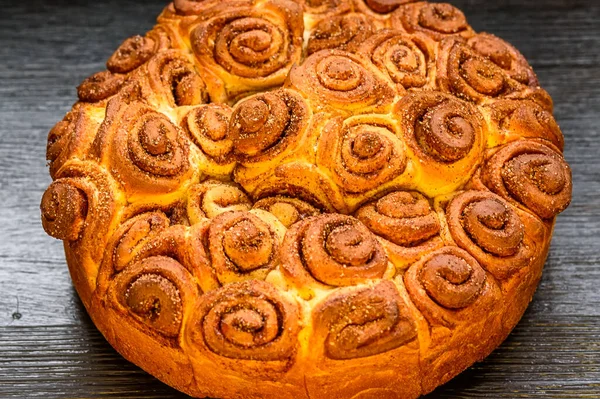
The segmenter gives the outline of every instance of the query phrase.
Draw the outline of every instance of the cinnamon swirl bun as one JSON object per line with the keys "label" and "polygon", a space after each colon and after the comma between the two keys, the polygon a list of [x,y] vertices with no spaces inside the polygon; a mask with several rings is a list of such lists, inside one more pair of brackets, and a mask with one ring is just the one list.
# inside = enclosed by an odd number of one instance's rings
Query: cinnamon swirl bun
{"label": "cinnamon swirl bun", "polygon": [[465,100],[480,103],[512,96],[517,96],[525,90],[526,86],[511,77],[510,72],[505,70],[489,57],[482,54],[461,40],[449,38],[441,42],[437,63],[437,83],[441,90],[454,95]]}
{"label": "cinnamon swirl bun", "polygon": [[468,23],[466,18],[462,11],[448,3],[440,3],[416,2],[398,7],[391,16],[391,24],[393,28],[403,30],[411,34],[418,32],[422,32],[438,42],[447,37],[458,37],[467,38],[472,37],[475,33]]}
{"label": "cinnamon swirl bun", "polygon": [[78,99],[83,102],[96,103],[111,97],[119,91],[125,82],[125,77],[121,74],[114,74],[109,71],[101,71],[84,80],[77,88]]}
{"label": "cinnamon swirl bun", "polygon": [[350,13],[321,21],[311,32],[306,51],[309,55],[318,51],[326,49],[336,49],[354,52],[360,43],[367,39],[374,31],[375,25],[373,21],[363,14],[355,13]]}
{"label": "cinnamon swirl bun", "polygon": [[539,138],[547,140],[553,144],[562,152],[564,145],[564,138],[561,130],[551,112],[547,111],[541,106],[533,101],[527,100],[499,100],[484,109],[490,120],[490,134],[488,138],[488,147],[495,147],[502,144],[522,138]]}
{"label": "cinnamon swirl bun", "polygon": [[358,220],[352,217],[338,214],[331,214],[309,218],[296,224],[286,233],[281,250],[281,270],[286,279],[290,281],[303,296],[310,298],[315,295],[315,290],[311,286],[322,290],[328,286],[334,287],[353,285],[375,279],[383,278],[386,274],[390,274],[390,269],[387,257],[381,245],[370,231]]}
{"label": "cinnamon swirl bun", "polygon": [[324,128],[318,143],[317,156],[317,164],[328,171],[332,176],[334,180],[345,192],[359,194],[382,187],[387,183],[391,182],[405,171],[407,162],[405,146],[399,138],[398,127],[394,122],[376,115],[361,115],[349,118],[345,120],[341,117],[333,118]]}
{"label": "cinnamon swirl bun", "polygon": [[226,176],[230,174],[235,165],[235,159],[233,155],[234,146],[231,132],[229,129],[229,123],[232,111],[229,106],[221,104],[206,104],[194,108],[185,115],[180,123],[198,150],[197,154],[200,159],[197,163],[198,168],[208,175],[215,176]]}
{"label": "cinnamon swirl bun", "polygon": [[160,53],[153,57],[147,64],[147,71],[144,77],[148,80],[151,90],[148,96],[155,99],[158,104],[162,104],[166,103],[173,107],[202,104],[208,102],[208,94],[206,85],[204,81],[197,72],[193,64],[183,55],[179,51],[169,50]]}
{"label": "cinnamon swirl bun", "polygon": [[297,90],[308,98],[313,107],[326,109],[330,108],[349,111],[353,113],[365,113],[370,111],[384,113],[389,110],[396,94],[392,85],[379,71],[362,58],[352,53],[339,50],[321,50],[306,58],[302,65],[291,70],[288,78],[290,87]]}
{"label": "cinnamon swirl bun", "polygon": [[262,90],[282,84],[292,66],[300,61],[302,49],[302,37],[304,26],[301,6],[293,0],[262,0],[247,4],[234,4],[230,7],[219,5],[215,11],[204,14],[199,18],[200,23],[190,32],[190,39],[194,53],[204,73],[212,78],[207,80],[212,101],[226,101],[234,99],[241,94],[253,91]]}
{"label": "cinnamon swirl bun", "polygon": [[82,103],[73,107],[73,108],[67,115],[50,130],[47,140],[46,153],[46,158],[49,163],[50,174],[52,178],[56,178],[59,170],[68,160],[76,158],[82,158],[88,151],[94,139],[94,135],[90,135],[88,131],[97,131],[99,125],[95,117],[99,111],[95,108]]}
{"label": "cinnamon swirl bun", "polygon": [[531,140],[520,140],[501,147],[484,165],[482,171],[482,180],[491,190],[506,199],[529,209],[542,218],[551,219],[566,208],[570,203],[572,188],[571,169],[559,152],[542,142]]}
{"label": "cinnamon swirl bun", "polygon": [[439,235],[440,231],[440,223],[438,217],[425,197],[417,192],[395,191],[361,207],[356,212],[356,217],[364,223],[372,232],[381,237],[381,241],[390,259],[398,269],[402,270],[422,257],[426,253],[442,246],[443,243]]}
{"label": "cinnamon swirl bun", "polygon": [[541,222],[524,214],[515,209],[501,198],[490,192],[480,191],[467,191],[454,198],[447,207],[446,211],[449,230],[455,242],[477,259],[484,268],[499,280],[505,279],[520,269],[532,264],[536,264],[544,246],[544,227]]}
{"label": "cinnamon swirl bun", "polygon": [[486,33],[480,33],[469,39],[467,43],[476,51],[489,59],[508,73],[510,77],[519,82],[528,86],[536,87],[540,84],[532,68],[520,52],[511,45],[498,37],[494,35]]}
{"label": "cinnamon swirl bun", "polygon": [[477,107],[446,94],[434,91],[423,91],[408,94],[395,105],[394,115],[399,121],[402,133],[413,155],[421,161],[414,164],[417,176],[412,182],[414,188],[432,197],[454,191],[466,182],[481,158],[486,131],[483,116]]}
{"label": "cinnamon swirl bun", "polygon": [[168,117],[139,101],[128,103],[116,97],[107,109],[106,117],[100,128],[94,144],[99,155],[101,164],[110,165],[110,170],[130,196],[166,193],[177,190],[196,173],[189,163],[189,143],[181,130]]}
{"label": "cinnamon swirl bun", "polygon": [[160,51],[165,50],[172,46],[169,36],[163,29],[157,28],[145,36],[136,35],[125,40],[112,55],[107,62],[107,69],[111,72],[125,74],[130,72],[138,68],[147,62],[155,54]]}
{"label": "cinnamon swirl bun", "polygon": [[422,87],[432,84],[433,71],[435,60],[435,45],[423,34],[408,35],[400,31],[392,30],[382,30],[371,36],[359,46],[358,52],[369,58],[375,65],[401,87],[408,89]]}

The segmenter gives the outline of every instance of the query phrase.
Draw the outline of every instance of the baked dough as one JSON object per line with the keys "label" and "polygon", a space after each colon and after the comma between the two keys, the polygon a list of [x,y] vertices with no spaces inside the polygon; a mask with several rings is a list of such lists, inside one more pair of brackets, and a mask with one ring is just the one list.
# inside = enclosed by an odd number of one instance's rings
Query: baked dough
{"label": "baked dough", "polygon": [[79,100],[49,134],[47,156],[53,181],[41,200],[42,222],[48,234],[64,241],[66,257],[76,289],[99,331],[126,358],[169,385],[193,396],[223,398],[414,398],[433,390],[488,354],[503,341],[522,316],[538,284],[549,247],[555,216],[568,206],[571,196],[571,170],[562,156],[563,136],[552,115],[552,102],[524,57],[511,45],[491,34],[474,32],[461,11],[448,4],[392,0],[176,0],[165,8],[151,32],[127,39],[109,59],[107,69],[85,80],[78,88]]}

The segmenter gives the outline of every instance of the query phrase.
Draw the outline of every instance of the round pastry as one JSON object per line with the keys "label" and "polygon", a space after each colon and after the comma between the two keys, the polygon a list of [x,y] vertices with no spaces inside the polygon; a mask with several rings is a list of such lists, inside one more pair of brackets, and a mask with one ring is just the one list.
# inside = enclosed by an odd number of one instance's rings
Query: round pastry
{"label": "round pastry", "polygon": [[571,201],[571,171],[562,154],[564,139],[552,113],[552,102],[522,54],[497,36],[473,31],[462,12],[449,4],[394,0],[173,0],[147,35],[127,38],[108,60],[106,70],[89,77],[78,88],[79,101],[48,136],[47,156],[53,181],[41,202],[43,228],[64,243],[67,261],[76,289],[98,329],[123,356],[166,383],[192,396],[223,398],[415,398],[444,383],[497,348],[520,319],[536,289],[548,251],[555,218]]}

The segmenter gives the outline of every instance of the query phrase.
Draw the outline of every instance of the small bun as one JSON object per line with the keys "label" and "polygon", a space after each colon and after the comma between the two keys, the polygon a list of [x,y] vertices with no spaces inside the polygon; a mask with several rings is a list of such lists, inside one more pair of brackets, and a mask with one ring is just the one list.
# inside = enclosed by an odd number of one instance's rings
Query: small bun
{"label": "small bun", "polygon": [[47,189],[42,198],[41,206],[42,216],[42,224],[47,233],[53,237],[61,240],[70,241],[74,241],[78,239],[83,229],[88,209],[88,203],[85,194],[75,186],[60,180],[55,182]]}

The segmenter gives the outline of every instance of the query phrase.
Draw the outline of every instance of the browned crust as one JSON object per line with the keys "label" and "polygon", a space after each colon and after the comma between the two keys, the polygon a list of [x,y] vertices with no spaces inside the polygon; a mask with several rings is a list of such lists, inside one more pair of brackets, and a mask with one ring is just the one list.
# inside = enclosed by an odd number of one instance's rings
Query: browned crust
{"label": "browned crust", "polygon": [[461,12],[451,6],[401,0],[235,0],[227,3],[211,0],[178,0],[164,10],[152,32],[126,40],[107,63],[108,70],[92,76],[79,87],[80,100],[48,136],[48,157],[53,182],[42,200],[42,221],[47,233],[62,240],[74,286],[97,328],[120,354],[164,382],[192,396],[230,398],[411,399],[430,392],[494,350],[518,323],[536,290],[548,252],[556,215],[570,204],[572,174],[562,155],[564,139],[552,115],[552,102],[519,50],[491,35],[474,33]]}
{"label": "browned crust", "polygon": [[[165,346],[128,323],[126,319],[107,306],[101,298],[93,296],[86,276],[82,274],[77,255],[66,248],[66,256],[74,285],[95,325],[111,345],[125,358],[166,383],[194,397],[216,396],[223,398],[256,398],[273,397],[317,399],[327,399],[333,397],[348,397],[371,398],[413,398],[431,391],[460,373],[472,364],[485,358],[506,338],[519,321],[535,293],[549,249],[549,238],[538,261],[503,285],[504,297],[513,299],[494,311],[496,320],[494,334],[474,352],[461,352],[460,356],[442,356],[462,349],[462,343],[456,340],[442,348],[420,350],[416,347],[385,354],[383,358],[359,359],[342,364],[338,361],[329,365],[321,359],[309,358],[299,360],[291,375],[277,381],[254,381],[250,384],[244,383],[233,375],[225,375],[222,370],[204,367],[201,362],[182,353],[179,349]],[[435,368],[420,375],[405,366],[411,364],[422,372],[435,363]],[[466,328],[461,335],[467,337],[470,331]],[[415,362],[415,350],[421,363]],[[398,365],[390,370],[389,364]],[[413,307],[412,311],[416,314],[417,310]],[[419,324],[424,328],[422,319]],[[368,367],[369,373],[363,372]]]}

